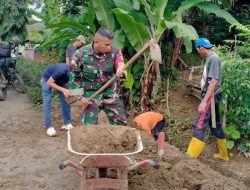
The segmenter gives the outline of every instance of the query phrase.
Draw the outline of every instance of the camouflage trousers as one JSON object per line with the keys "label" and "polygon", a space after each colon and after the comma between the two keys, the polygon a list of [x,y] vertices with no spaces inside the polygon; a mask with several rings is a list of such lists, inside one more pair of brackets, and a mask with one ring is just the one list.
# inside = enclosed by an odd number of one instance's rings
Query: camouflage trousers
{"label": "camouflage trousers", "polygon": [[[122,102],[119,98],[120,97],[104,98],[104,94],[100,94],[95,97],[88,106],[83,110],[82,117],[81,119],[83,124],[88,125],[93,124],[97,124],[98,119],[98,115],[101,110],[104,110],[108,118],[110,124],[113,125],[127,125],[127,120],[123,103]],[[89,97],[95,92],[88,91],[90,92],[85,92],[84,97],[88,98]]]}

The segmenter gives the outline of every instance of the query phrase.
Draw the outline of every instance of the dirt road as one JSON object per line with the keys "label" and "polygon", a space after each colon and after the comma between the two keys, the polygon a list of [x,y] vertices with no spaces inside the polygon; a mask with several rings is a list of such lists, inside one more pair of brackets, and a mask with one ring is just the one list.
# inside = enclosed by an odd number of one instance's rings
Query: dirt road
{"label": "dirt road", "polygon": [[[32,108],[25,95],[18,94],[14,91],[10,90],[6,101],[0,103],[0,145],[1,149],[0,154],[0,190],[39,190],[43,189],[54,190],[75,190],[80,188],[80,178],[69,167],[62,171],[57,168],[61,160],[70,159],[77,162],[81,161],[81,157],[72,154],[67,151],[67,145],[66,132],[57,130],[60,125],[60,121],[54,122],[54,125],[58,132],[58,136],[53,138],[46,136],[42,120],[42,113],[36,111]],[[162,160],[158,159],[155,147],[150,140],[146,139],[145,144],[144,151],[133,158],[139,161],[145,159],[153,159],[159,161],[162,166],[159,170],[150,168],[140,169],[129,173],[129,190],[163,190],[167,189],[174,190],[191,190],[195,189],[208,190],[245,190],[249,188],[239,179],[222,175],[221,172],[215,171],[208,165],[204,164],[198,160],[190,159],[174,147],[166,144],[166,154]]]}
{"label": "dirt road", "polygon": [[71,158],[71,154],[67,151],[66,140],[66,132],[59,132],[59,136],[54,138],[50,138],[45,135],[45,130],[43,129],[42,114],[32,109],[31,105],[25,96],[26,95],[18,94],[14,91],[10,90],[8,93],[7,100],[0,103],[0,145],[1,149],[0,154],[0,189],[9,190],[23,190],[46,189],[52,190],[65,189],[79,189],[80,181],[74,172],[67,172],[58,170],[58,165],[60,161],[69,158],[73,159],[78,157]]}

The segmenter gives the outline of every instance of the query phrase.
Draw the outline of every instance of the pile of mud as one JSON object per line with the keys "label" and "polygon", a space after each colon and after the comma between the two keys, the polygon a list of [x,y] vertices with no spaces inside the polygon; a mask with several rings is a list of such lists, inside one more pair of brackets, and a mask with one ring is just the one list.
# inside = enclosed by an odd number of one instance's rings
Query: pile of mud
{"label": "pile of mud", "polygon": [[78,126],[73,128],[70,132],[71,136],[71,141],[72,149],[78,152],[85,153],[123,153],[134,152],[136,148],[137,141],[136,136],[135,129],[123,126],[100,125],[95,125],[85,126],[81,125],[83,126]]}
{"label": "pile of mud", "polygon": [[149,159],[159,162],[161,168],[157,169],[148,167],[146,168],[142,168],[129,172],[129,189],[142,190],[164,190],[168,189],[173,190],[246,190],[248,189],[242,181],[239,181],[233,178],[223,176],[222,174],[212,169],[198,160],[190,158],[181,152],[176,148],[166,143],[165,153],[162,159],[158,158],[156,145],[153,143],[151,138],[141,133],[144,147],[143,151],[138,154],[134,155],[134,160],[139,161]]}

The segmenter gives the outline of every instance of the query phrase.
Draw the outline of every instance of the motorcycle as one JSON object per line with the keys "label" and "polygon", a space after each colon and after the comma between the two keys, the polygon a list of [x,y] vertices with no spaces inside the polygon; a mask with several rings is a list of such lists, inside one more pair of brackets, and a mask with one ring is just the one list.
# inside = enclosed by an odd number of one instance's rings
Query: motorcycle
{"label": "motorcycle", "polygon": [[9,85],[12,85],[15,90],[20,93],[25,93],[27,90],[25,85],[22,79],[16,70],[16,66],[18,58],[16,55],[16,48],[19,44],[20,43],[13,42],[8,45],[0,45],[0,101],[4,101],[6,99],[7,95],[7,89]]}

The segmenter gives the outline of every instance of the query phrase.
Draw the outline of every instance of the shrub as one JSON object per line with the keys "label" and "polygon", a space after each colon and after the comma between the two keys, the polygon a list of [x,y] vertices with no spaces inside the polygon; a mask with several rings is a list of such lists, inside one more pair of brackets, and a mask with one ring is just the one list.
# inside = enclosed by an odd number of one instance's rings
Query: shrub
{"label": "shrub", "polygon": [[67,46],[72,43],[71,42],[70,40],[64,40],[48,47],[44,47],[42,46],[38,47],[38,49],[41,53],[42,52],[44,58],[44,62],[49,63],[61,62],[65,63],[66,61],[65,59]]}
{"label": "shrub", "polygon": [[234,51],[238,53],[242,58],[250,58],[250,25],[244,25],[237,23],[232,25],[231,24],[230,30],[235,29],[237,33],[236,35],[235,33],[235,39],[233,40],[226,40],[224,41],[233,47],[234,47]]}
{"label": "shrub", "polygon": [[27,93],[29,98],[34,105],[39,107],[42,103],[42,92],[40,84],[40,80],[42,75],[43,70],[49,65],[47,64],[41,64],[36,61],[32,61],[23,59],[20,59],[18,62],[17,66],[17,70],[20,75],[24,81],[25,85],[26,85],[28,90]]}
{"label": "shrub", "polygon": [[227,128],[224,130],[229,139],[228,144],[227,143],[229,149],[233,148],[236,145],[241,152],[245,153],[249,151],[250,139],[250,86],[250,63],[243,60],[237,56],[233,56],[229,53],[224,53],[223,55],[220,51],[220,56],[224,67],[223,71],[222,96],[223,94],[222,101],[223,105],[221,106],[221,110],[225,113],[227,124]]}

